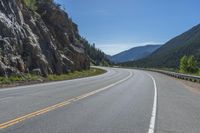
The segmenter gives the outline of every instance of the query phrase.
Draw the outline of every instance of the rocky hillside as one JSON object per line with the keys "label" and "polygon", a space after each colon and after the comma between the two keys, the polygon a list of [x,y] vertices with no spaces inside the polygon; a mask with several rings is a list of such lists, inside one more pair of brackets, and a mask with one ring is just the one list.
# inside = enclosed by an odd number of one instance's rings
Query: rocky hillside
{"label": "rocky hillside", "polygon": [[89,57],[85,53],[84,46],[81,42],[81,38],[78,32],[77,25],[69,18],[67,13],[60,9],[59,5],[57,5],[51,0],[1,0],[0,3],[0,70],[0,76],[7,76],[15,74],[19,75],[28,72],[37,73],[41,74],[45,76],[52,73],[58,74],[65,73],[71,71],[77,70],[88,69],[90,64]]}
{"label": "rocky hillside", "polygon": [[138,60],[144,58],[148,56],[162,46],[160,45],[145,45],[147,46],[143,46],[135,47],[130,49],[117,54],[110,57],[108,58],[112,61],[116,63],[120,63],[130,61]]}
{"label": "rocky hillside", "polygon": [[124,63],[124,65],[132,66],[145,67],[164,68],[172,68],[176,69],[179,68],[179,64],[181,57],[183,57],[185,55],[189,56],[192,55],[198,60],[199,66],[200,64],[200,24],[195,26],[194,27],[180,35],[170,40],[165,44],[149,56],[146,58],[139,60],[140,61],[130,62]]}

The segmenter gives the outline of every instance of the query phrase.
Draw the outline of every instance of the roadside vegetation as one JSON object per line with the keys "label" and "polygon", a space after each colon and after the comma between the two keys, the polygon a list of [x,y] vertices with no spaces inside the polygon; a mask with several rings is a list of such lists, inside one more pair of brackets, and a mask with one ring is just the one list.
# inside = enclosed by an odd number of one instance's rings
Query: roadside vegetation
{"label": "roadside vegetation", "polygon": [[183,56],[180,61],[180,65],[179,72],[181,73],[192,74],[199,75],[199,70],[198,63],[194,56]]}
{"label": "roadside vegetation", "polygon": [[37,75],[30,74],[26,74],[22,76],[16,76],[4,77],[0,77],[0,87],[5,86],[11,86],[27,84],[38,83],[44,82],[55,81],[67,80],[81,78],[93,76],[102,74],[106,72],[107,71],[100,69],[96,68],[92,68],[88,70],[78,71],[76,71],[65,74],[57,75],[49,75],[46,77],[44,77]]}
{"label": "roadside vegetation", "polygon": [[82,38],[81,41],[84,46],[85,50],[85,53],[90,57],[90,61],[92,65],[98,65],[96,66],[100,65],[104,66],[108,66],[112,65],[112,62],[110,61],[105,53],[99,49],[95,47],[95,44],[90,44],[86,39]]}
{"label": "roadside vegetation", "polygon": [[106,72],[106,71],[101,69],[95,68],[91,68],[90,70],[76,71],[72,73],[65,74],[59,75],[48,75],[47,80],[50,81],[55,81],[66,80],[80,78],[93,76],[102,74]]}
{"label": "roadside vegetation", "polygon": [[37,1],[35,0],[24,0],[25,5],[30,9],[34,11],[37,10],[37,5],[36,7]]}

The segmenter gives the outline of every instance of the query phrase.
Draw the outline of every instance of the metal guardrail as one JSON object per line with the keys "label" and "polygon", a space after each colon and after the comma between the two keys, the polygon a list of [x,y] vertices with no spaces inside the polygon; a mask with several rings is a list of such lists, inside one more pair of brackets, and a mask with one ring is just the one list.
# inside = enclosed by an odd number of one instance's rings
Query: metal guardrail
{"label": "metal guardrail", "polygon": [[143,69],[146,70],[160,73],[173,77],[180,79],[186,80],[194,82],[196,82],[200,83],[200,76],[196,76],[192,75],[184,74],[173,72],[163,70],[151,69]]}
{"label": "metal guardrail", "polygon": [[170,76],[176,78],[184,80],[186,80],[194,82],[200,83],[200,76],[196,76],[187,74],[183,74],[169,71],[156,69],[152,69],[140,68],[135,68],[133,69],[137,69],[149,71],[156,72]]}
{"label": "metal guardrail", "polygon": [[137,69],[149,71],[156,72],[170,76],[176,78],[184,80],[192,81],[193,82],[200,83],[200,76],[196,76],[187,74],[183,74],[169,71],[164,70],[154,69],[140,68],[135,68],[129,67],[127,68],[133,69]]}

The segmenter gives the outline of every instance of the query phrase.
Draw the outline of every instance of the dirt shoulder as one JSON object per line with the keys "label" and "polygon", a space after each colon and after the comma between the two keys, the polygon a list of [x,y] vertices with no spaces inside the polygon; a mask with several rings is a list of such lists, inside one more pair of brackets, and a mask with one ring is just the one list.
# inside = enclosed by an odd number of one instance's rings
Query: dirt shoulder
{"label": "dirt shoulder", "polygon": [[183,80],[175,78],[174,79],[178,81],[183,85],[187,88],[185,89],[189,89],[188,90],[193,92],[196,93],[200,94],[200,83],[190,82],[192,81]]}

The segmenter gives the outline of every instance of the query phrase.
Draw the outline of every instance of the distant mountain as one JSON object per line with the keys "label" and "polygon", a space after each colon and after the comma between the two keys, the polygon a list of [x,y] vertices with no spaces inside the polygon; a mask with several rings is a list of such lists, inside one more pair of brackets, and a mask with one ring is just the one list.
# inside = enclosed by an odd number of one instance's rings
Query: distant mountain
{"label": "distant mountain", "polygon": [[148,56],[149,55],[160,47],[162,46],[160,45],[147,45],[145,46],[135,47],[128,50],[122,52],[113,56],[109,56],[108,58],[112,61],[116,63],[120,63],[130,61],[141,59]]}
{"label": "distant mountain", "polygon": [[200,24],[196,26],[182,34],[172,39],[149,56],[143,59],[136,61],[124,63],[124,65],[132,66],[145,67],[168,68],[178,68],[179,66],[179,62],[181,57],[185,55],[194,55],[198,61],[199,63],[200,61]]}

